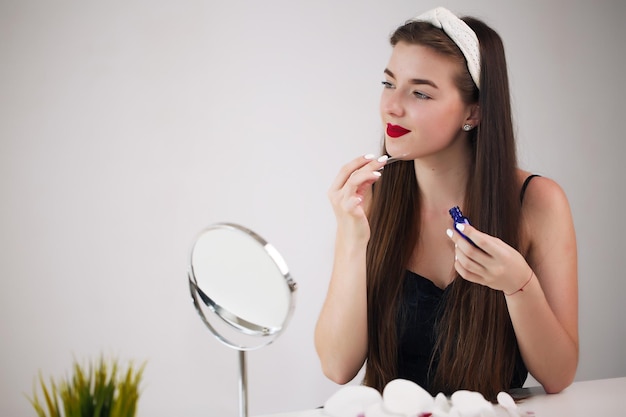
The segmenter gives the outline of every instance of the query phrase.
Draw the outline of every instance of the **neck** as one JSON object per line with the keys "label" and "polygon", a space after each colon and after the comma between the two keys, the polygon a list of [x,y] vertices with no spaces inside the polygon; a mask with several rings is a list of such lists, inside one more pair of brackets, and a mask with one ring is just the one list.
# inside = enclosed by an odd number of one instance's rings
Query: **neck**
{"label": "neck", "polygon": [[452,159],[424,160],[415,160],[415,169],[417,181],[420,189],[420,195],[422,203],[422,209],[429,211],[437,211],[446,210],[456,205],[463,206],[465,198],[470,162],[470,158],[468,152],[457,158]]}

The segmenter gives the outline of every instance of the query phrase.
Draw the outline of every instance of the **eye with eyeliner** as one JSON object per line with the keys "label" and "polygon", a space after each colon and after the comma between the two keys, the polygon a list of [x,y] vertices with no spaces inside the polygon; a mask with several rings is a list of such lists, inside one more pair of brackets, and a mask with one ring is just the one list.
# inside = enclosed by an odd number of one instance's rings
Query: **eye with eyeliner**
{"label": "eye with eyeliner", "polygon": [[[428,100],[432,98],[428,95],[420,91],[414,91],[410,93],[416,98],[422,100]],[[395,85],[391,82],[386,80],[384,80],[380,82],[382,84],[384,89],[394,89]]]}
{"label": "eye with eyeliner", "polygon": [[425,100],[431,99],[431,97],[419,91],[414,91],[413,94],[416,98],[420,99]]}

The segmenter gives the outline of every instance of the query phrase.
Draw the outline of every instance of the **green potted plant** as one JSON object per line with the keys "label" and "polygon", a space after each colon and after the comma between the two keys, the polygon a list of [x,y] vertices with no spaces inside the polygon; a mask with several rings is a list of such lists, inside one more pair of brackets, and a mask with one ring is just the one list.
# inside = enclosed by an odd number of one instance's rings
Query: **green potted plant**
{"label": "green potted plant", "polygon": [[38,396],[36,384],[33,390],[33,396],[28,398],[36,412],[38,417],[134,417],[140,393],[139,387],[145,364],[139,367],[134,367],[131,363],[125,372],[121,371],[117,359],[107,362],[102,356],[99,360],[91,362],[88,366],[84,366],[74,360],[73,373],[70,377],[56,381],[52,377],[47,385],[41,373],[39,375],[39,383],[43,399]]}

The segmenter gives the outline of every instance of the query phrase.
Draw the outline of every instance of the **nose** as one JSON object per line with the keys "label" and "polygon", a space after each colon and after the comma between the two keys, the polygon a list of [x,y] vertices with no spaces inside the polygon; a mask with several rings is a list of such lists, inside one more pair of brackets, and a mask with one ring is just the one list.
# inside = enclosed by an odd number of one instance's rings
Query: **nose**
{"label": "nose", "polygon": [[402,98],[398,90],[394,89],[388,89],[383,91],[381,98],[381,111],[385,114],[390,115],[396,117],[400,117],[404,115],[404,107],[402,102]]}

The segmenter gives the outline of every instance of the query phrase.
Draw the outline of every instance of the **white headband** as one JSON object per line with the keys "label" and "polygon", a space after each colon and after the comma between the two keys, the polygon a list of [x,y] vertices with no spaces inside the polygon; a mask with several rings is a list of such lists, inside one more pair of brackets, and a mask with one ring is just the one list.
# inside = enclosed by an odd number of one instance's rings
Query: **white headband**
{"label": "white headband", "polygon": [[473,80],[477,87],[480,88],[479,79],[480,81],[480,56],[478,39],[474,31],[463,21],[446,8],[438,7],[409,20],[410,21],[420,21],[427,22],[438,28],[442,29],[459,48],[465,57],[468,69]]}

